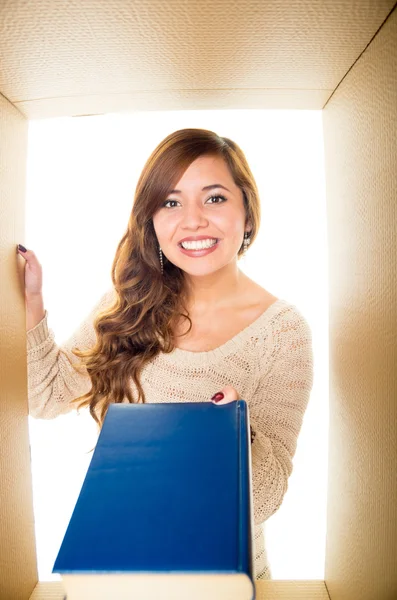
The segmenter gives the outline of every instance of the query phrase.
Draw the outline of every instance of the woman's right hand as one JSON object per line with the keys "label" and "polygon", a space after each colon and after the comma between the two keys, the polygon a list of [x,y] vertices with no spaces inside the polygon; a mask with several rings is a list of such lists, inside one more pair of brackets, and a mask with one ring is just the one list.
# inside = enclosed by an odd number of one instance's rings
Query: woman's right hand
{"label": "woman's right hand", "polygon": [[17,246],[17,253],[25,259],[25,273],[24,277],[25,283],[25,297],[27,301],[34,298],[42,295],[42,287],[43,283],[42,272],[42,267],[35,254],[31,249],[24,252]]}

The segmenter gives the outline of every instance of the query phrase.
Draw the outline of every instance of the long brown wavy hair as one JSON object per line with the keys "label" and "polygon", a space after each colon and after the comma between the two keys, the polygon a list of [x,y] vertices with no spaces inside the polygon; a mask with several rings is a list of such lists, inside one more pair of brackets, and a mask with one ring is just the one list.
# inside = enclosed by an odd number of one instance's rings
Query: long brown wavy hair
{"label": "long brown wavy hair", "polygon": [[[79,404],[78,408],[89,406],[90,413],[100,430],[110,403],[122,403],[126,397],[130,403],[145,403],[145,395],[140,382],[140,375],[146,363],[160,353],[170,353],[175,348],[173,334],[181,317],[189,320],[191,330],[192,322],[186,308],[186,288],[183,270],[176,266],[164,256],[162,275],[159,257],[159,246],[152,218],[191,163],[199,157],[205,155],[220,156],[226,161],[236,185],[242,190],[246,215],[246,222],[251,224],[251,243],[256,237],[260,222],[260,204],[257,186],[244,154],[236,143],[209,130],[197,129],[181,129],[167,136],[155,149],[147,161],[137,183],[133,205],[126,231],[117,247],[111,273],[116,297],[112,305],[96,315],[93,323],[97,340],[93,347],[85,351],[73,348],[72,353],[81,359],[77,369],[86,369],[92,382],[91,391],[71,401]],[[129,383],[131,377],[136,386],[138,397],[134,399]],[[243,243],[238,252],[239,258],[243,251]]]}

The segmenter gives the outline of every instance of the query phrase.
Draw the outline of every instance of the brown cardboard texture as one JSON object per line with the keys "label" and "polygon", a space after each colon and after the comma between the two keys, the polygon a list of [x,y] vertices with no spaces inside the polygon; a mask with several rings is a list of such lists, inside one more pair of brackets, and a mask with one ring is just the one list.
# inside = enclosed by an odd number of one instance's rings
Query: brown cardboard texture
{"label": "brown cardboard texture", "polygon": [[196,2],[148,0],[93,0],[88,3],[64,3],[39,0],[33,3],[16,0],[0,4],[0,205],[0,296],[1,345],[0,350],[1,409],[0,500],[0,600],[63,599],[61,582],[37,583],[28,429],[25,308],[22,259],[15,254],[16,244],[24,240],[25,214],[24,202],[28,119],[134,110],[253,108],[323,109],[326,173],[329,267],[330,399],[330,434],[326,560],[324,581],[257,581],[257,599],[390,600],[397,597],[397,495],[396,491],[397,387],[396,233],[397,221],[397,12],[394,0],[246,1],[231,3],[226,0]]}

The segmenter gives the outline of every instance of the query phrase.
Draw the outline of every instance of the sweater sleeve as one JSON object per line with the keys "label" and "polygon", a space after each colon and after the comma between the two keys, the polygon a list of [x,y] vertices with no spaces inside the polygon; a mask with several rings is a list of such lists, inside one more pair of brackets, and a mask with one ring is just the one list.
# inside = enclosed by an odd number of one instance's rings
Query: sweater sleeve
{"label": "sweater sleeve", "polygon": [[293,468],[292,460],[296,450],[298,437],[308,403],[313,383],[313,363],[311,331],[307,322],[295,307],[290,307],[277,316],[271,324],[271,330],[266,340],[261,358],[259,382],[250,403],[250,420],[253,432],[252,453],[252,466],[254,519],[255,525],[261,524],[277,511],[281,504],[288,487],[288,480]]}
{"label": "sweater sleeve", "polygon": [[86,370],[83,367],[83,374],[73,367],[73,363],[81,365],[80,359],[71,352],[72,348],[86,350],[94,345],[96,341],[96,335],[93,323],[96,314],[110,304],[115,296],[114,288],[110,288],[102,296],[100,300],[66,342],[61,347],[56,344],[53,331],[48,327],[48,311],[45,311],[45,316],[35,327],[27,331],[28,406],[30,415],[35,418],[52,419],[61,414],[65,414],[77,408],[76,404],[71,405],[70,401],[88,392],[91,388],[91,380]]}

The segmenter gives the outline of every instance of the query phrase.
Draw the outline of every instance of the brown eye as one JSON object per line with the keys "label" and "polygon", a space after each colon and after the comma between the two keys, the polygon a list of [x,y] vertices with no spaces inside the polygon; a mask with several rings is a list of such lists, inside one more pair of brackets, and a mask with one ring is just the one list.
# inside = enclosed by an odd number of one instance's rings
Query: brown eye
{"label": "brown eye", "polygon": [[[217,195],[215,196],[211,196],[207,201],[208,203],[208,200],[220,199],[222,202],[215,202],[215,204],[219,204],[228,200],[223,196],[221,195]],[[214,203],[213,201],[212,203]]]}
{"label": "brown eye", "polygon": [[162,206],[168,208],[173,208],[171,207],[167,207],[166,205],[171,202],[179,202],[175,200],[168,200],[164,202]]}

